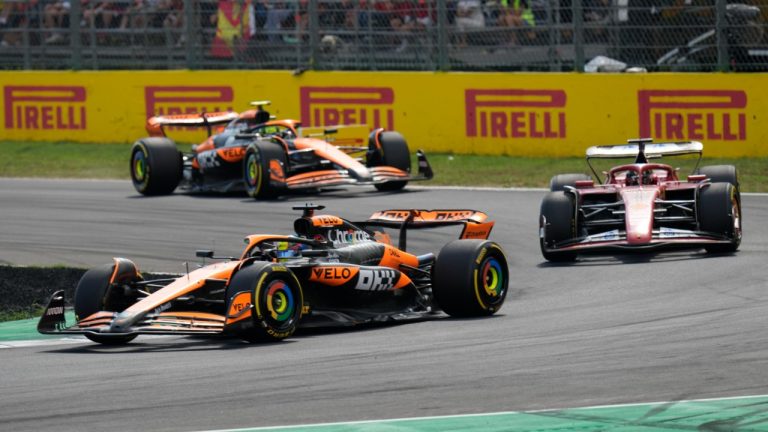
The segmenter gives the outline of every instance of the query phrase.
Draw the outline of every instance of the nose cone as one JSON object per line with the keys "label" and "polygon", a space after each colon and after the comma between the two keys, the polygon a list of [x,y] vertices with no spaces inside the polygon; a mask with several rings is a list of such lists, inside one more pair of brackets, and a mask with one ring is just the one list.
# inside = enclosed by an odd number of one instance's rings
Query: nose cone
{"label": "nose cone", "polygon": [[652,237],[653,220],[655,201],[659,194],[658,188],[650,188],[640,187],[623,189],[621,192],[622,198],[625,205],[625,226],[627,237],[628,244],[645,244],[650,242]]}

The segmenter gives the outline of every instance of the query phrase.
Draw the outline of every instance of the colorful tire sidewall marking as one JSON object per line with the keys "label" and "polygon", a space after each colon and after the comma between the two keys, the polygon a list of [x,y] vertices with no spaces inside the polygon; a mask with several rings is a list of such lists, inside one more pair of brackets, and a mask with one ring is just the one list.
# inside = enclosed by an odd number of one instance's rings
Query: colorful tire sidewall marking
{"label": "colorful tire sidewall marking", "polygon": [[485,247],[486,252],[484,257],[477,268],[475,285],[476,289],[476,295],[485,309],[494,311],[500,308],[504,301],[507,292],[508,278],[508,271],[505,257],[499,248],[495,246]]}
{"label": "colorful tire sidewall marking", "polygon": [[291,335],[295,330],[301,317],[303,305],[303,298],[299,282],[290,271],[269,269],[258,283],[254,293],[254,304],[257,304],[256,325],[263,328],[273,338],[283,338]]}
{"label": "colorful tire sidewall marking", "polygon": [[131,174],[133,182],[142,190],[146,189],[149,179],[149,174],[150,176],[148,158],[146,149],[142,144],[134,150],[131,160]]}
{"label": "colorful tire sidewall marking", "polygon": [[257,151],[247,152],[247,155],[245,165],[245,180],[246,186],[251,193],[258,193],[261,187],[261,179],[262,173],[259,155]]}

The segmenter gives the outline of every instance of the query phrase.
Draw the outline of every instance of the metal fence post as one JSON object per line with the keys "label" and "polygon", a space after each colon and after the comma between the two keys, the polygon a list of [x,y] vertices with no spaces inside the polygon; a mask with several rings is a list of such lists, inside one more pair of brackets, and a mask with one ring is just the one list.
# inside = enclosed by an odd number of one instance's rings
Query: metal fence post
{"label": "metal fence post", "polygon": [[728,41],[727,35],[729,30],[726,18],[726,0],[716,0],[716,30],[717,52],[717,69],[722,72],[729,71],[729,66]]}
{"label": "metal fence post", "polygon": [[578,72],[583,72],[584,70],[585,57],[584,48],[584,32],[583,9],[582,0],[572,0],[572,17],[574,34],[573,35],[573,39],[575,59],[574,70]]}
{"label": "metal fence post", "polygon": [[184,34],[184,38],[186,42],[184,45],[185,51],[186,67],[189,69],[195,69],[197,65],[195,59],[195,48],[193,43],[194,37],[194,19],[195,15],[194,10],[193,0],[183,0],[184,16],[183,28]]}
{"label": "metal fence post", "polygon": [[[308,18],[309,46],[310,58],[307,67],[312,70],[316,70],[321,68],[319,52],[319,13],[317,0],[310,0],[308,6]],[[301,44],[301,40],[299,40],[299,44]]]}
{"label": "metal fence post", "polygon": [[[24,69],[31,69],[31,61],[30,38],[29,31],[30,33],[29,23],[27,24],[21,27],[21,39],[23,54],[23,65]],[[26,22],[28,23],[30,22],[30,9],[24,11]]]}
{"label": "metal fence post", "polygon": [[71,57],[71,66],[73,70],[78,70],[82,69],[82,47],[80,33],[80,26],[82,14],[81,6],[81,2],[77,1],[72,1],[70,4],[70,21],[69,21]]}
{"label": "metal fence post", "polygon": [[448,57],[448,46],[449,42],[448,33],[448,24],[446,0],[437,0],[437,33],[438,39],[437,43],[438,47],[438,69],[442,71],[446,71],[450,69],[450,65]]}

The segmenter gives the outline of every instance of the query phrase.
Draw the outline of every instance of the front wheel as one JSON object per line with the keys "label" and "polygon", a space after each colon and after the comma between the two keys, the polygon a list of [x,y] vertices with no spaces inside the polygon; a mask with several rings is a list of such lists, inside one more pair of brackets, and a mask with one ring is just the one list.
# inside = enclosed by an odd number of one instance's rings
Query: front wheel
{"label": "front wheel", "polygon": [[[411,162],[409,149],[404,137],[399,132],[377,130],[372,133],[369,139],[369,154],[367,162],[367,166],[388,166],[397,168],[408,173],[411,171]],[[408,181],[392,181],[384,183],[375,184],[376,189],[383,191],[392,191],[401,190],[407,185]]]}
{"label": "front wheel", "polygon": [[[124,298],[119,290],[110,289],[117,284],[126,284],[140,279],[136,266],[130,261],[123,259],[117,259],[115,263],[106,265],[88,270],[81,278],[75,290],[74,303],[74,309],[77,322],[97,312],[104,311],[118,312],[124,309],[130,301]],[[125,344],[134,339],[138,335],[118,335],[86,333],[86,337],[95,342],[108,345],[116,345]]]}
{"label": "front wheel", "polygon": [[508,269],[506,257],[500,246],[494,242],[485,240],[454,240],[442,248],[437,258],[433,272],[433,291],[436,303],[446,313],[455,317],[475,317],[492,315],[500,309],[506,297],[508,286]]}
{"label": "front wheel", "polygon": [[701,230],[707,232],[721,234],[731,239],[729,244],[715,244],[704,247],[709,252],[733,252],[737,250],[740,244],[742,236],[742,221],[739,192],[732,183],[714,183],[702,188],[700,192],[698,206],[698,217]]}
{"label": "front wheel", "polygon": [[133,185],[138,192],[145,195],[163,195],[172,193],[181,181],[183,168],[182,156],[171,139],[157,137],[151,137],[136,141],[131,150],[131,159],[130,172]]}
{"label": "front wheel", "polygon": [[231,300],[238,292],[251,292],[252,318],[252,323],[239,332],[238,336],[250,342],[266,342],[282,340],[292,335],[298,327],[302,315],[303,305],[303,295],[300,283],[294,274],[284,266],[266,262],[256,262],[251,265],[240,270],[234,275],[227,290],[227,295]]}
{"label": "front wheel", "polygon": [[576,234],[575,205],[574,200],[571,195],[564,192],[550,192],[544,198],[541,204],[539,222],[540,247],[543,257],[547,260],[553,262],[565,262],[574,261],[578,255],[574,252],[567,251],[563,252],[551,250],[559,243],[574,238]]}

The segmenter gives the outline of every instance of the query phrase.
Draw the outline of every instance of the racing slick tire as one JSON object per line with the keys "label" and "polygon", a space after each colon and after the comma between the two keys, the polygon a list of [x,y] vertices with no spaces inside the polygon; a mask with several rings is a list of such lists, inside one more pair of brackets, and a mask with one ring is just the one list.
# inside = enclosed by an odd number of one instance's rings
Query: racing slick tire
{"label": "racing slick tire", "polygon": [[712,166],[706,166],[702,167],[698,170],[698,174],[702,174],[707,176],[710,179],[711,183],[729,183],[735,186],[737,191],[740,191],[739,187],[738,174],[736,167],[732,165],[714,165]]}
{"label": "racing slick tire", "polygon": [[270,161],[275,160],[279,161],[281,165],[280,170],[283,172],[279,173],[283,178],[287,160],[285,151],[280,144],[264,141],[256,141],[248,146],[243,161],[243,179],[245,190],[250,197],[257,199],[273,199],[279,196],[282,188],[276,186],[271,183],[271,172]]}
{"label": "racing slick tire", "polygon": [[593,180],[590,176],[580,173],[570,173],[568,174],[559,174],[552,177],[550,181],[550,191],[554,192],[557,191],[564,191],[566,186],[575,186],[576,181],[585,180]]}
{"label": "racing slick tire", "polygon": [[292,271],[284,266],[268,262],[255,262],[249,266],[242,268],[233,276],[227,289],[227,301],[231,302],[238,293],[245,292],[250,292],[251,315],[251,321],[245,325],[237,332],[237,336],[249,342],[273,342],[282,340],[292,335],[298,327],[303,312],[303,295],[300,283]]}
{"label": "racing slick tire", "polygon": [[550,192],[543,198],[540,210],[539,226],[540,230],[540,246],[543,257],[547,260],[553,262],[564,262],[575,261],[577,254],[574,252],[554,252],[550,250],[556,243],[576,237],[575,206],[573,196],[564,192]]}
{"label": "racing slick tire", "polygon": [[[375,136],[369,140],[369,156],[367,160],[367,166],[391,166],[410,173],[411,169],[411,162],[409,149],[406,140],[400,133],[393,131],[384,131],[379,134],[378,138],[379,148],[376,147]],[[401,190],[407,185],[408,181],[391,181],[386,183],[374,184],[375,188],[380,191],[394,191]]]}
{"label": "racing slick tire", "polygon": [[[108,298],[111,277],[115,274],[115,263],[90,269],[82,276],[75,289],[74,304],[74,310],[77,322],[99,311],[111,311],[118,312],[124,309],[125,304],[112,301]],[[137,334],[127,335],[118,335],[85,333],[86,337],[95,342],[107,345],[120,345],[125,344],[136,338]],[[122,282],[128,282],[132,280],[138,280],[138,272],[135,267],[130,261],[125,260],[120,264],[126,267],[119,269],[118,273],[124,275]]]}
{"label": "racing slick tire", "polygon": [[478,317],[492,315],[500,309],[505,299],[508,288],[508,269],[506,257],[500,246],[493,241],[471,239],[453,240],[444,246],[439,253],[433,269],[433,292],[437,305],[445,312],[454,317]]}
{"label": "racing slick tire", "polygon": [[144,195],[164,195],[172,193],[181,181],[183,168],[182,155],[172,140],[161,137],[150,137],[141,139],[135,142],[131,150],[131,157],[130,172],[133,185],[138,192]]}
{"label": "racing slick tire", "polygon": [[737,250],[740,244],[742,235],[742,223],[740,201],[738,189],[732,184],[725,182],[721,183],[714,183],[701,189],[698,202],[698,217],[701,231],[710,232],[724,235],[732,240],[727,244],[714,244],[705,246],[707,252],[715,253],[724,252],[733,252]]}

